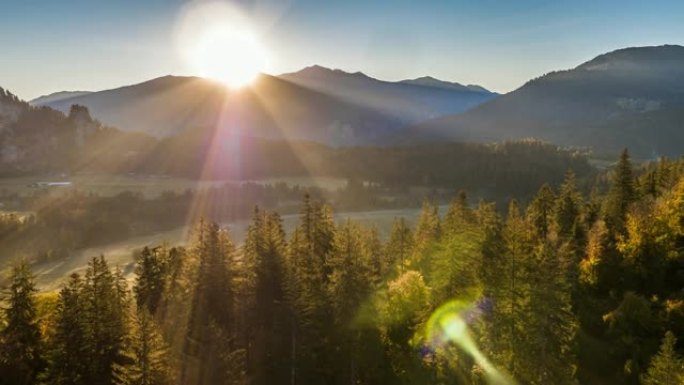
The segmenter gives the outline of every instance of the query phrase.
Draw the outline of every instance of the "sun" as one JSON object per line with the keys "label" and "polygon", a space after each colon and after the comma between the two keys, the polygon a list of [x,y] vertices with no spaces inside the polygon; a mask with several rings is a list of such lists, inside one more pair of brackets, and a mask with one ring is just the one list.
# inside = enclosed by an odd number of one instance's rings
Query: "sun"
{"label": "sun", "polygon": [[254,34],[249,29],[232,27],[228,25],[221,25],[208,28],[202,33],[194,44],[195,48],[191,52],[190,59],[194,66],[196,71],[200,76],[210,78],[223,83],[231,88],[238,89],[253,83],[261,73],[267,69],[268,59],[267,51]]}

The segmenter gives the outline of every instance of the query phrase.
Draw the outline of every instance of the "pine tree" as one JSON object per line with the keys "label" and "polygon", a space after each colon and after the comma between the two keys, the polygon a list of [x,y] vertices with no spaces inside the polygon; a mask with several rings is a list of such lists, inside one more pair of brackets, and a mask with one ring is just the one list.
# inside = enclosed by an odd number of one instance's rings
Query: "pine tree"
{"label": "pine tree", "polygon": [[572,309],[572,297],[570,268],[573,260],[568,246],[558,248],[550,242],[543,242],[535,249],[529,279],[530,283],[530,296],[523,328],[526,335],[523,345],[527,345],[529,349],[518,351],[520,366],[524,366],[523,375],[519,379],[531,384],[575,384],[576,353],[575,344],[578,323]]}
{"label": "pine tree", "polygon": [[122,365],[114,366],[117,372],[116,379],[116,385],[164,385],[171,384],[171,373],[167,346],[158,330],[154,318],[145,307],[141,307],[133,314],[132,331],[128,337],[125,353],[128,362]]}
{"label": "pine tree", "polygon": [[259,297],[263,292],[262,280],[264,256],[266,244],[265,237],[265,214],[256,206],[253,213],[251,222],[248,226],[244,243],[240,250],[241,254],[241,263],[235,271],[236,279],[236,302],[237,320],[236,330],[240,331],[236,334],[236,343],[247,348],[246,355],[247,372],[249,376],[259,376],[256,367],[263,354],[261,344],[257,342],[263,335],[260,325],[256,325],[262,321],[258,317],[262,304]]}
{"label": "pine tree", "polygon": [[484,241],[484,232],[470,224],[461,228],[459,232],[444,237],[436,246],[430,262],[428,273],[429,283],[433,290],[433,297],[437,303],[445,303],[451,300],[475,301],[481,294],[481,288],[479,270],[482,265],[482,245]]}
{"label": "pine tree", "polygon": [[414,245],[413,254],[410,262],[416,267],[422,266],[428,256],[426,254],[429,248],[439,240],[441,233],[441,225],[437,206],[432,204],[426,200],[423,204],[420,216],[414,234]]}
{"label": "pine tree", "polygon": [[649,346],[657,346],[659,335],[659,320],[649,300],[643,296],[631,292],[627,292],[617,307],[603,316],[607,329],[606,336],[610,345],[610,351],[615,359],[611,368],[618,383],[633,384],[638,383],[640,373],[646,370],[650,353]]}
{"label": "pine tree", "polygon": [[527,214],[528,219],[534,226],[538,237],[543,239],[547,238],[553,219],[555,198],[555,194],[548,184],[544,184],[540,189],[532,201],[527,208]]}
{"label": "pine tree", "polygon": [[493,227],[488,231],[483,244],[483,282],[485,286],[485,294],[491,301],[491,311],[486,322],[486,344],[494,359],[513,376],[517,378],[524,375],[525,359],[529,347],[521,333],[525,328],[528,316],[527,306],[530,294],[530,276],[533,266],[531,257],[533,253],[533,227],[521,216],[518,204],[513,200],[509,205],[507,218],[502,228]]}
{"label": "pine tree", "polygon": [[289,246],[287,262],[288,266],[287,292],[292,311],[291,328],[291,355],[290,360],[292,376],[303,382],[316,382],[327,381],[334,357],[325,341],[330,338],[331,314],[326,286],[330,277],[330,267],[327,262],[333,249],[334,232],[335,228],[330,207],[317,203],[312,203],[307,194],[304,201],[300,223],[294,231]]}
{"label": "pine tree", "polygon": [[341,347],[342,356],[337,359],[337,368],[341,369],[339,376],[346,379],[345,383],[355,383],[358,364],[354,352],[358,349],[360,342],[360,334],[356,329],[355,320],[362,302],[370,292],[370,267],[365,263],[361,230],[359,226],[348,220],[337,229],[334,244],[335,248],[328,262],[331,273],[328,288],[333,311],[335,328],[337,336],[336,341]]}
{"label": "pine tree", "polygon": [[13,384],[34,384],[39,374],[43,371],[45,364],[43,355],[40,331],[36,316],[36,308],[35,299],[36,289],[30,267],[27,262],[23,261],[13,267],[10,279],[9,291],[6,296],[7,307],[3,309],[6,325],[0,332],[0,383]]}
{"label": "pine tree", "polygon": [[397,378],[389,383],[409,384],[428,383],[430,371],[426,366],[421,358],[415,352],[412,340],[421,322],[427,319],[431,309],[431,290],[426,284],[421,274],[413,269],[405,272],[395,279],[387,283],[387,289],[380,298],[377,311],[380,325],[394,374]]}
{"label": "pine tree", "polygon": [[289,323],[285,303],[285,255],[287,246],[280,216],[275,213],[262,213],[257,209],[254,214],[253,221],[248,229],[247,236],[243,249],[243,257],[248,266],[247,281],[251,280],[249,297],[252,303],[249,307],[248,321],[251,339],[248,345],[248,373],[255,384],[269,384],[286,377],[287,337]]}
{"label": "pine tree", "polygon": [[556,202],[554,214],[554,220],[556,232],[559,236],[565,239],[576,239],[580,224],[581,204],[581,196],[576,187],[575,176],[573,172],[568,172],[562,185]]}
{"label": "pine tree", "polygon": [[414,240],[412,232],[406,223],[404,217],[400,218],[395,218],[385,252],[386,258],[385,264],[388,268],[392,268],[400,274],[404,271],[406,265],[409,258],[413,252],[414,244]]}
{"label": "pine tree", "polygon": [[637,198],[636,193],[635,181],[629,154],[626,148],[622,153],[619,161],[615,169],[611,185],[605,204],[604,211],[604,217],[609,228],[620,233],[624,230],[626,214],[630,206]]}
{"label": "pine tree", "polygon": [[444,219],[443,228],[444,235],[454,234],[460,231],[463,231],[464,227],[472,223],[475,219],[471,208],[469,207],[466,193],[462,191],[451,201]]}
{"label": "pine tree", "polygon": [[192,302],[184,350],[185,354],[181,376],[181,381],[185,383],[204,384],[232,384],[244,375],[240,372],[234,372],[235,368],[241,366],[232,361],[237,358],[233,353],[239,351],[235,345],[235,294],[233,286],[233,273],[230,268],[235,259],[233,244],[226,232],[220,229],[218,224],[201,222],[198,227],[193,252],[199,262]]}
{"label": "pine tree", "polygon": [[[186,249],[181,247],[174,247],[166,250],[166,273],[163,294],[155,316],[164,339],[168,343],[172,359],[180,361],[183,356],[184,343],[187,333],[187,328],[192,308],[192,302],[198,268],[198,261],[190,255]],[[174,376],[182,368],[174,366]]]}
{"label": "pine tree", "polygon": [[652,358],[646,374],[642,376],[641,381],[643,385],[680,385],[684,384],[684,361],[676,354],[675,349],[676,339],[673,333],[668,331],[662,341],[659,352]]}
{"label": "pine tree", "polygon": [[380,238],[379,232],[376,226],[373,226],[363,231],[361,236],[363,245],[362,249],[364,254],[363,259],[366,266],[370,269],[369,274],[369,278],[374,285],[380,285],[386,275],[390,272],[394,265],[385,254],[383,244]]}
{"label": "pine tree", "polygon": [[84,298],[82,294],[84,282],[78,274],[74,273],[70,277],[70,281],[60,290],[58,303],[53,346],[50,355],[50,364],[48,372],[49,382],[58,385],[86,385],[90,383],[91,379],[89,366],[92,358],[89,348],[94,345],[88,339]]}
{"label": "pine tree", "polygon": [[609,240],[608,231],[604,221],[598,220],[589,231],[585,254],[579,266],[579,283],[588,287],[603,288],[602,292],[606,292],[617,288],[617,282],[609,277],[620,272],[618,261],[611,263],[610,256],[615,253],[610,253],[611,246]]}
{"label": "pine tree", "polygon": [[360,304],[370,289],[370,268],[364,258],[362,231],[357,224],[348,220],[337,229],[334,243],[335,248],[328,263],[332,273],[328,287],[335,314],[335,319],[341,323],[341,328],[349,327]]}
{"label": "pine tree", "polygon": [[330,270],[327,263],[327,260],[334,247],[335,227],[332,208],[326,204],[316,203],[314,206],[315,219],[311,242],[312,242],[312,253],[320,258],[320,262],[323,267],[323,279],[327,282],[330,274]]}
{"label": "pine tree", "polygon": [[128,332],[128,296],[126,284],[119,272],[113,273],[110,269],[104,256],[93,258],[89,263],[82,290],[84,311],[86,340],[90,357],[88,366],[90,374],[89,383],[94,384],[110,385],[114,383],[114,366],[124,364],[125,360],[123,355],[124,339]]}
{"label": "pine tree", "polygon": [[152,249],[145,247],[140,254],[136,256],[136,263],[135,267],[136,283],[134,289],[136,301],[138,307],[146,307],[148,312],[154,315],[161,301],[165,283],[167,263],[165,250],[161,247]]}

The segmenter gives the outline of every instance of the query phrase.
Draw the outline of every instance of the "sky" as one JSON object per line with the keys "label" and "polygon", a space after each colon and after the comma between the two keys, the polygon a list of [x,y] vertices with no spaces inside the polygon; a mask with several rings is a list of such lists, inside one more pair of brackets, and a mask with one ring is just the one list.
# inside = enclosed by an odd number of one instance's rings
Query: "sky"
{"label": "sky", "polygon": [[[624,47],[684,43],[684,1],[678,0],[590,0],[450,0],[431,1],[389,0],[368,1],[286,0],[253,0],[249,1],[221,1],[244,16],[270,54],[269,73],[276,74],[294,71],[316,64],[352,72],[361,71],[378,79],[397,80],[428,75],[465,84],[478,84],[498,92],[509,92],[529,80],[554,70],[571,68],[600,54]],[[28,100],[38,96],[64,90],[102,90],[140,82],[164,75],[196,75],[185,57],[188,30],[202,27],[196,23],[188,25],[188,16],[193,10],[207,5],[206,1],[158,0],[60,0],[0,0],[0,86]]]}

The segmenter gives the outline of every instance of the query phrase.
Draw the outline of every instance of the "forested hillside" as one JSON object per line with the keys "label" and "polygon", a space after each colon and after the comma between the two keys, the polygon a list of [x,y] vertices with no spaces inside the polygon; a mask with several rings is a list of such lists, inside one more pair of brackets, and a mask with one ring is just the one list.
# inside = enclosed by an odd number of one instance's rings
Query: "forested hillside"
{"label": "forested hillside", "polygon": [[[598,175],[583,156],[559,150],[555,147],[536,142],[510,143],[494,146],[458,144],[393,148],[364,148],[332,149],[311,144],[306,150],[283,142],[244,141],[241,149],[245,155],[231,163],[224,158],[211,160],[209,164],[227,164],[233,167],[207,168],[196,162],[196,171],[188,173],[190,177],[225,180],[210,188],[195,187],[182,192],[164,191],[156,196],[148,197],[128,190],[111,196],[103,196],[74,187],[62,187],[62,191],[35,188],[26,194],[13,194],[0,191],[0,199],[5,211],[0,214],[0,241],[4,252],[0,257],[0,271],[4,263],[21,256],[29,256],[31,261],[58,261],[81,249],[124,240],[184,226],[190,217],[202,216],[220,222],[248,219],[254,205],[292,215],[300,196],[306,191],[319,199],[324,199],[338,210],[351,211],[408,208],[418,208],[425,195],[440,204],[446,204],[456,190],[467,189],[477,196],[504,201],[510,197],[527,200],[544,180],[557,187],[562,181],[562,173],[568,170],[575,172],[584,188]],[[289,185],[285,183],[263,183],[228,181],[222,178],[242,179],[275,176],[300,176],[335,176],[347,181],[345,186],[336,190]],[[166,172],[184,174],[174,167],[186,168],[192,163],[172,146],[176,157],[161,153],[152,156],[145,172],[157,173],[160,165]],[[195,158],[200,152],[187,152]],[[299,148],[300,159],[294,155]]]}
{"label": "forested hillside", "polygon": [[606,193],[581,194],[571,172],[557,190],[545,184],[527,206],[511,201],[503,216],[487,201],[473,206],[464,193],[455,197],[445,216],[440,217],[435,206],[426,201],[419,222],[412,228],[398,218],[388,239],[380,239],[377,230],[349,222],[334,224],[330,207],[305,196],[298,227],[286,236],[278,213],[256,209],[246,238],[237,246],[226,231],[209,222],[200,222],[189,247],[148,247],[136,256],[135,281],[127,282],[120,270],[107,264],[105,256],[93,258],[85,275],[72,274],[59,293],[37,293],[29,265],[18,263],[9,279],[1,320],[0,381],[4,384],[275,384],[420,384],[681,384],[684,374],[676,338],[684,336],[684,226],[684,162],[656,162],[637,177],[625,151],[610,177]]}
{"label": "forested hillside", "polygon": [[374,146],[334,147],[312,142],[284,139],[275,140],[255,137],[241,131],[214,124],[196,127],[187,124],[176,134],[160,139],[105,126],[91,117],[88,108],[73,104],[67,114],[45,107],[34,107],[0,88],[0,176],[50,175],[88,173],[167,175],[206,180],[243,180],[273,177],[320,176],[340,177],[394,186],[408,187],[417,185],[471,190],[496,189],[503,195],[530,195],[542,182],[559,183],[563,172],[570,169],[582,178],[594,172],[585,155],[539,141],[525,140],[484,145],[453,142],[403,145],[394,147]]}
{"label": "forested hillside", "polygon": [[624,48],[606,53],[568,70],[553,71],[526,82],[522,87],[463,113],[435,119],[421,124],[414,130],[417,138],[432,135],[442,139],[447,138],[466,141],[497,141],[533,137],[564,146],[579,146],[591,148],[597,153],[616,154],[626,146],[639,158],[654,159],[660,156],[680,156],[682,152],[682,109],[684,105],[684,47],[679,45]]}
{"label": "forested hillside", "polygon": [[331,176],[405,187],[419,185],[468,189],[495,188],[507,194],[532,194],[542,182],[560,183],[564,171],[571,170],[584,178],[594,172],[585,154],[567,150],[540,141],[522,141],[498,143],[490,145],[452,142],[385,147],[360,146],[336,148],[310,142],[277,141],[232,135],[219,127],[203,130],[188,130],[176,136],[163,140],[141,160],[136,170],[145,173],[158,173],[208,179],[247,179],[277,176]]}
{"label": "forested hillside", "polygon": [[138,158],[153,145],[152,139],[144,135],[133,133],[124,133],[116,129],[102,125],[99,121],[92,118],[87,108],[72,104],[66,114],[47,107],[34,107],[0,87],[0,177],[53,173],[68,173],[78,171],[124,171],[134,165],[132,161]]}

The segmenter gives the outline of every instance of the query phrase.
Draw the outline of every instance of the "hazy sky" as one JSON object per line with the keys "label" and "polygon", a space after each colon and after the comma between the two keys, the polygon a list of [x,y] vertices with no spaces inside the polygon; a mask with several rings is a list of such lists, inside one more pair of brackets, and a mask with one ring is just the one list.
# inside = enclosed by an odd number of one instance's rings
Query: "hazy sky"
{"label": "hazy sky", "polygon": [[[272,54],[271,73],[294,71],[312,64],[363,72],[378,78],[392,80],[430,75],[446,80],[479,84],[499,92],[515,89],[529,79],[553,70],[573,67],[606,51],[629,46],[672,44],[684,44],[684,1],[576,0],[569,1],[513,0],[412,1],[406,0],[365,1],[285,0],[230,1],[243,11]],[[184,14],[199,3],[176,0],[60,0],[0,0],[0,85],[26,99],[61,90],[100,90],[138,82],[167,74],[193,75],[179,50],[179,27]]]}

